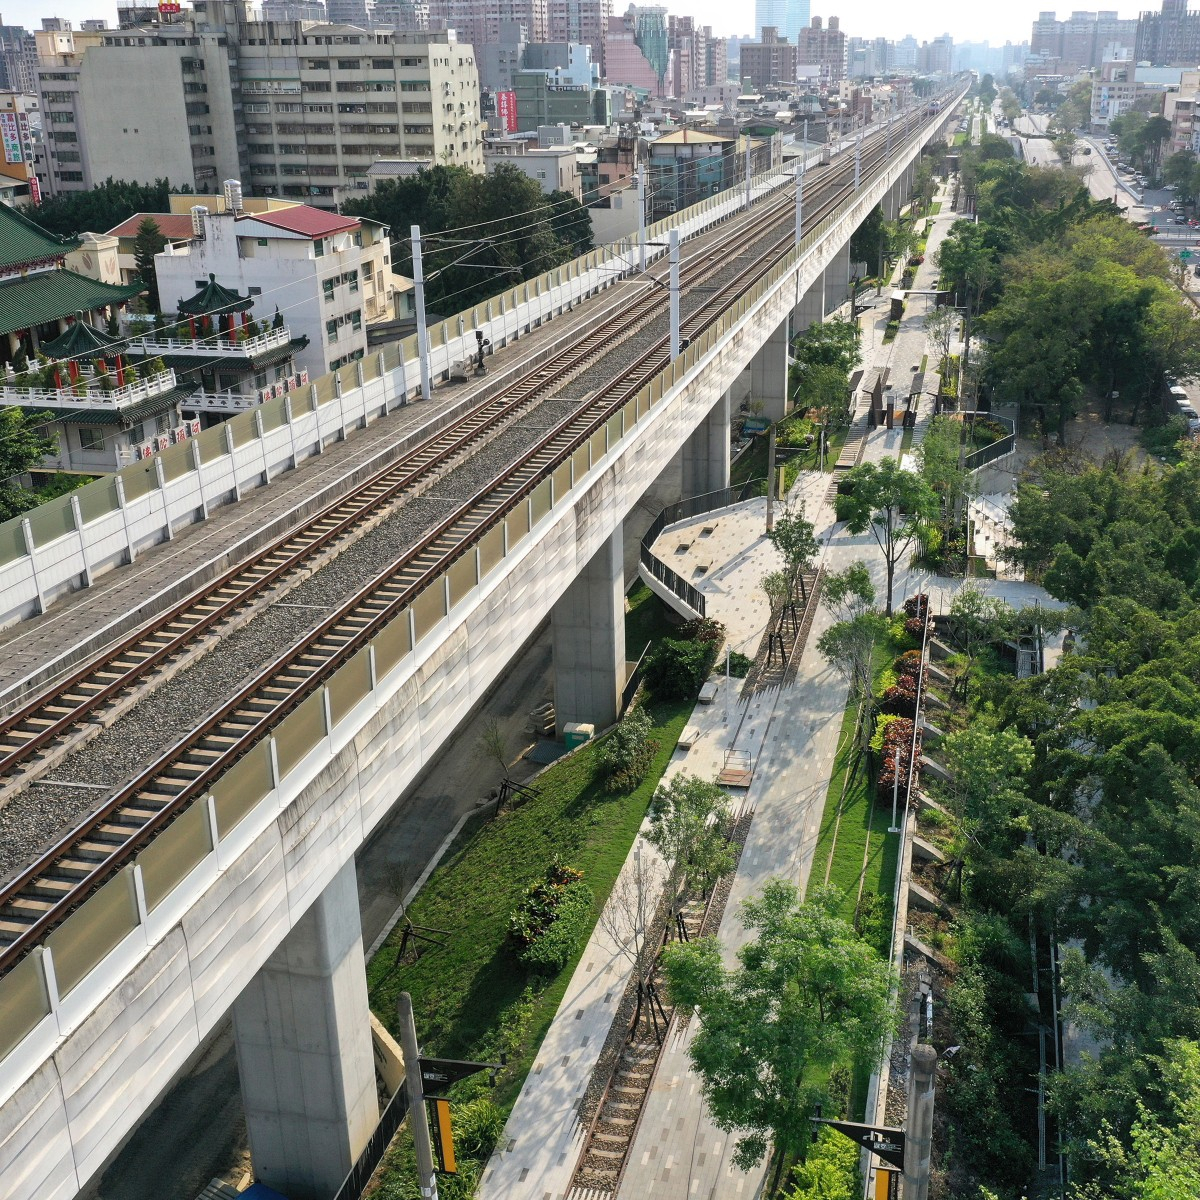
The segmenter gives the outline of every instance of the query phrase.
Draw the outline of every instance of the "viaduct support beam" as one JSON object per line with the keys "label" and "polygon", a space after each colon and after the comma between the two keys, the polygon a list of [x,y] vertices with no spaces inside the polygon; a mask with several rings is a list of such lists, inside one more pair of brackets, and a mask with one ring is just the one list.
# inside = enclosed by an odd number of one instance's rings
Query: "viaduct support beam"
{"label": "viaduct support beam", "polygon": [[751,401],[763,403],[762,415],[772,421],[781,420],[786,414],[788,362],[788,321],[784,320],[775,330],[754,357],[751,364]]}
{"label": "viaduct support beam", "polygon": [[598,731],[615,722],[625,681],[624,573],[622,529],[619,523],[552,609],[552,626],[556,725],[560,736],[568,722],[593,723]]}
{"label": "viaduct support beam", "polygon": [[730,476],[730,447],[731,399],[728,390],[718,400],[706,419],[696,427],[683,448],[683,498],[689,498],[728,488]]}
{"label": "viaduct support beam", "polygon": [[254,1170],[257,1180],[295,1200],[327,1200],[335,1194],[372,1133],[379,1118],[355,868],[352,858],[345,864],[233,1004],[236,1049]]}

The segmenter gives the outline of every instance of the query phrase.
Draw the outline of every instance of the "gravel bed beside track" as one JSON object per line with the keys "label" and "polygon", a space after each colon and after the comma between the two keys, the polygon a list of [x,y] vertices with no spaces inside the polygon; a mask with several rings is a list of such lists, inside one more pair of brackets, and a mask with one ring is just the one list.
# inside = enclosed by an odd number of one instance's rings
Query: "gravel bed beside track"
{"label": "gravel bed beside track", "polygon": [[[566,398],[582,399],[597,389],[618,381],[630,362],[669,336],[669,317],[665,315],[656,318],[639,331],[622,341],[620,346],[607,353],[561,389],[559,394]],[[713,291],[727,285],[772,239],[764,238],[736,257],[729,260],[723,268],[697,288],[683,293],[681,297],[681,320],[685,321],[711,298]]]}
{"label": "gravel bed beside track", "polygon": [[398,511],[289,593],[286,600],[259,613],[247,626],[220,640],[219,647],[164,683],[103,731],[50,770],[51,780],[105,787],[59,787],[52,782],[34,783],[11,799],[0,812],[0,880],[27,864],[60,832],[93,811],[111,790],[133,778],[146,764],[195,727],[204,716],[323,619],[330,610],[374,578],[453,508],[450,502],[429,497],[409,499]]}
{"label": "gravel bed beside track", "polygon": [[581,406],[578,399],[548,399],[506,430],[491,439],[469,458],[430,488],[426,495],[463,501],[473,496],[530,447],[531,442],[573,414]]}

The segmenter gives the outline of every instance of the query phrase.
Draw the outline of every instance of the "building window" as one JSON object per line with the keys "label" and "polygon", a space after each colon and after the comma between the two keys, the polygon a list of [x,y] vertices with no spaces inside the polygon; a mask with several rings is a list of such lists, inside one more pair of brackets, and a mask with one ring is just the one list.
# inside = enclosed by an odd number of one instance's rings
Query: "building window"
{"label": "building window", "polygon": [[322,282],[324,301],[331,302],[335,299],[334,282],[332,279],[327,279]]}
{"label": "building window", "polygon": [[[262,288],[259,286],[250,286],[248,289],[248,295],[252,297],[258,296],[262,294]],[[259,244],[266,244],[264,241]]]}
{"label": "building window", "polygon": [[361,310],[355,310],[350,315],[350,322],[354,331],[360,331],[362,326]]}
{"label": "building window", "polygon": [[102,430],[90,427],[79,427],[79,441],[81,450],[88,451],[103,450],[104,436]]}
{"label": "building window", "polygon": [[337,59],[337,65],[339,70],[360,70],[360,60],[356,59]]}
{"label": "building window", "polygon": [[325,253],[325,239],[315,239],[313,244],[314,248],[314,257],[323,257]]}
{"label": "building window", "polygon": [[334,341],[338,339],[338,324],[336,319],[331,319],[325,322],[325,328],[327,340]]}

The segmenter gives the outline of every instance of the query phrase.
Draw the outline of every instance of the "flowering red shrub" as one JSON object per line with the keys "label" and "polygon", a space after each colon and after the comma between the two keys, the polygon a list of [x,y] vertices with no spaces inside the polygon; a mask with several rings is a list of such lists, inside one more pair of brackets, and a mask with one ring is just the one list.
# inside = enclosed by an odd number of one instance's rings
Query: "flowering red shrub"
{"label": "flowering red shrub", "polygon": [[905,651],[893,660],[892,668],[898,676],[915,673],[920,669],[922,661],[922,655],[919,649]]}
{"label": "flowering red shrub", "polygon": [[886,689],[881,699],[880,706],[882,712],[911,718],[916,714],[916,690],[917,680],[915,676],[907,675],[899,678],[895,685]]}
{"label": "flowering red shrub", "polygon": [[927,621],[922,617],[911,617],[905,621],[904,627],[905,633],[914,639],[919,642],[923,639]]}
{"label": "flowering red shrub", "polygon": [[[882,764],[878,780],[878,794],[882,800],[890,800],[898,771],[900,783],[899,797],[907,804],[907,784],[909,768],[909,757],[912,750],[914,726],[911,719],[902,717],[888,724],[884,736]],[[921,750],[921,738],[918,730],[916,741],[917,761],[919,765]],[[914,785],[919,779],[919,768],[914,774]]]}
{"label": "flowering red shrub", "polygon": [[928,595],[924,593],[918,593],[904,601],[904,611],[909,618],[928,618]]}

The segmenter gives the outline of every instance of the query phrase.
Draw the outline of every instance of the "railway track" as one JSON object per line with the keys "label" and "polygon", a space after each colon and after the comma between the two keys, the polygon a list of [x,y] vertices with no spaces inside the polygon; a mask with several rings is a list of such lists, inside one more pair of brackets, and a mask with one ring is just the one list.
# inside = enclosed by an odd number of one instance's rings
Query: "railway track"
{"label": "railway track", "polygon": [[[666,337],[629,363],[621,380],[589,397],[582,406],[537,439],[523,455],[441,521],[420,542],[229,699],[199,721],[196,728],[0,888],[0,974],[7,970],[225,773],[399,615],[415,603],[423,589],[498,525],[537,485],[574,454],[667,362]],[[214,627],[242,593],[271,586],[321,538],[326,546],[359,517],[414,486],[415,476],[457,452],[441,443],[446,430],[293,534],[168,614],[98,665],[83,669],[68,685],[79,704],[49,702],[20,748],[42,737],[37,753],[87,713],[114,702],[123,678],[143,676],[172,654],[172,642]],[[783,225],[787,230],[708,297],[683,322],[684,336],[695,336],[752,279],[756,279],[792,245],[792,201],[787,191],[715,243],[746,245],[748,234]],[[841,161],[806,186],[806,209],[817,222],[853,190],[853,163]],[[553,359],[531,377],[473,411],[481,422],[489,406],[517,394],[526,406],[549,386],[545,372],[553,370],[553,388],[562,387],[564,366]],[[576,372],[613,349],[615,342],[600,329],[567,354],[578,354]],[[666,300],[653,285],[629,308],[630,318],[652,297],[645,323],[662,314]],[[883,132],[864,145],[863,168],[868,173],[886,154]],[[709,244],[690,257],[689,265],[705,258],[717,260],[707,276],[728,266]],[[471,431],[459,429],[456,438],[471,439]]]}
{"label": "railway track", "polygon": [[[661,315],[661,299],[652,283],[625,310],[620,338],[588,337],[535,368],[500,395],[483,401],[446,429],[435,434],[351,492],[221,576],[138,631],[115,644],[0,721],[0,803],[118,715],[144,693],[146,682],[190,652],[204,636],[215,633],[267,597],[277,595],[403,500],[420,493],[495,435]],[[725,231],[715,244],[690,255],[681,268],[681,286],[700,286],[725,264],[712,252],[743,241],[747,231],[741,226],[737,232]],[[756,214],[751,233],[779,223],[778,205],[767,205]]]}

